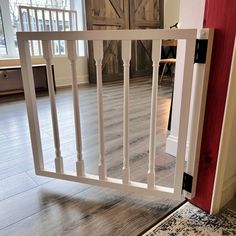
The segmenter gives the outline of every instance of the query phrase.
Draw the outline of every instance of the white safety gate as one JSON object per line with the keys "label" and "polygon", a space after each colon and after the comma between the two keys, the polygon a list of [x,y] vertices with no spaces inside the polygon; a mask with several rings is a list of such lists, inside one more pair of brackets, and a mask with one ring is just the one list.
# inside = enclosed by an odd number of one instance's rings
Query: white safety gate
{"label": "white safety gate", "polygon": [[[78,22],[77,11],[73,10],[58,9],[52,8],[48,8],[28,6],[19,6],[19,13],[21,29],[22,32],[50,32],[55,31],[53,32],[62,31],[78,31]],[[65,55],[65,42],[63,41],[57,40],[52,42],[52,50],[54,55]],[[40,41],[30,41],[30,47],[32,56],[42,56],[42,47]]]}
{"label": "white safety gate", "polygon": [[[183,191],[182,188],[184,168],[187,135],[190,105],[191,89],[193,74],[195,48],[197,33],[197,29],[166,30],[157,29],[150,30],[88,31],[58,32],[21,32],[17,34],[22,71],[22,75],[29,122],[34,161],[35,170],[38,175],[112,188],[126,190],[168,198],[180,199]],[[182,95],[182,101],[180,115],[179,133],[174,182],[174,187],[159,186],[155,184],[156,130],[158,79],[158,73],[159,63],[161,56],[161,42],[168,39],[185,40],[185,52],[184,59],[185,69],[183,74]],[[131,58],[131,40],[152,40],[152,55],[153,67],[150,124],[149,150],[147,183],[134,182],[130,180],[129,143],[129,83],[130,79],[129,74],[129,66]],[[103,101],[102,66],[103,54],[103,40],[122,40],[122,57],[124,69],[124,87],[123,146],[123,174],[122,179],[110,178],[107,174],[104,138]],[[84,165],[80,118],[80,110],[78,98],[77,76],[76,67],[77,53],[76,40],[92,40],[94,48],[94,56],[96,67],[97,85],[98,118],[99,156],[98,175],[93,175],[86,173],[86,166]],[[61,153],[57,112],[53,82],[52,69],[51,65],[53,56],[51,45],[51,40],[65,40],[67,47],[67,55],[71,65],[72,77],[72,86],[74,111],[77,157],[76,167],[77,173],[69,174],[64,170],[63,163],[63,158]],[[47,170],[44,166],[44,162],[41,141],[32,69],[29,41],[38,40],[42,41],[43,54],[47,67],[47,76],[50,101],[55,153],[55,172]],[[193,170],[195,161],[191,160],[191,166],[188,165],[188,169]]]}

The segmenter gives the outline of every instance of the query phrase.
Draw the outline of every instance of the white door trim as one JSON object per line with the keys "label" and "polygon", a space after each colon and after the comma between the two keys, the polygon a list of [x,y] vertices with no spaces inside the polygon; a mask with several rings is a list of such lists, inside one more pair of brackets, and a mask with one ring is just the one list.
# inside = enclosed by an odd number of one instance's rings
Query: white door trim
{"label": "white door trim", "polygon": [[214,214],[218,213],[221,208],[229,201],[235,196],[236,190],[236,170],[234,170],[234,173],[227,173],[230,163],[232,163],[231,159],[234,158],[233,164],[235,161],[235,153],[236,152],[232,153],[232,145],[235,151],[235,146],[236,132],[235,128],[236,110],[236,82],[235,78],[236,74],[236,39],[235,37],[234,51],[232,59],[230,76],[229,81],[225,110],[222,129],[219,151],[217,162],[217,165],[215,178],[212,199],[211,208],[210,213]]}

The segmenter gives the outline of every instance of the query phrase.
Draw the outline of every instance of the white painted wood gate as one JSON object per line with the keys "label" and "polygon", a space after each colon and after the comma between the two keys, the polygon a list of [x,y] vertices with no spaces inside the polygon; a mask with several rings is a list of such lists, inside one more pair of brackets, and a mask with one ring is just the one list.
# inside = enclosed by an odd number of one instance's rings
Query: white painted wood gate
{"label": "white painted wood gate", "polygon": [[[42,32],[73,31],[78,31],[78,19],[76,10],[70,10],[51,8],[36,7],[30,6],[25,6],[21,5],[17,8],[19,8],[19,13],[21,29],[22,32]],[[52,41],[52,50],[54,55],[62,55],[66,54],[64,46],[65,42],[58,40],[56,41]],[[32,56],[42,56],[42,46],[40,41],[30,41],[30,47]]]}
{"label": "white painted wood gate", "polygon": [[[130,190],[138,193],[149,194],[167,198],[180,199],[183,193],[182,189],[187,135],[190,106],[191,91],[193,76],[195,47],[197,35],[197,29],[167,30],[157,29],[155,30],[145,30],[93,31],[51,32],[21,32],[17,34],[26,102],[27,107],[35,170],[38,175],[112,188],[124,190]],[[185,67],[182,88],[182,95],[181,114],[179,128],[180,132],[177,153],[175,170],[174,187],[158,186],[155,182],[155,166],[156,128],[158,81],[158,74],[159,63],[161,56],[161,40],[167,39],[185,40],[186,48],[184,58]],[[129,143],[129,68],[131,57],[131,40],[152,40],[152,56],[153,66],[150,125],[149,148],[147,183],[134,182],[130,180]],[[122,57],[124,69],[124,90],[123,141],[123,160],[122,179],[110,178],[107,174],[104,138],[103,101],[102,66],[103,52],[103,40],[122,40]],[[83,148],[81,135],[80,112],[78,96],[79,91],[77,86],[76,69],[77,51],[76,44],[76,40],[92,40],[94,48],[94,57],[96,66],[97,82],[97,87],[99,147],[99,158],[98,175],[87,174],[82,153]],[[63,168],[63,158],[61,152],[55,95],[53,83],[52,70],[51,66],[53,57],[51,45],[51,40],[65,40],[67,43],[67,56],[71,64],[72,78],[72,85],[74,112],[74,125],[76,137],[77,160],[76,165],[76,173],[70,174]],[[29,42],[32,40],[42,40],[43,56],[46,62],[47,68],[48,85],[51,109],[55,154],[55,172],[48,170],[44,167],[44,161],[42,149],[40,131],[37,108],[33,77]],[[191,156],[188,163],[186,172],[191,175],[196,179],[197,170],[194,156]],[[194,107],[192,112],[196,115],[200,116],[199,106],[201,107],[201,94],[196,94],[195,98],[200,99],[198,107]],[[208,38],[209,30],[204,30],[203,37]],[[191,122],[191,129],[195,129],[199,124],[192,124]],[[206,75],[202,72],[198,76],[203,77]],[[195,138],[195,143],[189,144],[195,146],[197,141]]]}

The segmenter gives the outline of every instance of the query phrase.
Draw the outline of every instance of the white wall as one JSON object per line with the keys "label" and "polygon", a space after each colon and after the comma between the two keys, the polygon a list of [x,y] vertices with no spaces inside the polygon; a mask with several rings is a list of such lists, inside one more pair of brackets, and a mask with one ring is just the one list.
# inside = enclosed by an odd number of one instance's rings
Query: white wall
{"label": "white wall", "polygon": [[[166,152],[176,157],[177,150],[178,138],[179,128],[180,108],[181,100],[182,82],[184,67],[184,59],[183,55],[185,54],[185,42],[181,40],[178,41],[177,56],[176,67],[175,80],[173,100],[172,118],[171,123],[171,130],[170,134],[167,139],[166,146]],[[180,0],[179,18],[180,28],[202,28],[203,22],[205,4],[205,0],[190,1],[188,0]]]}
{"label": "white wall", "polygon": [[180,0],[165,0],[164,3],[164,28],[170,29],[168,28],[173,25],[177,22],[179,22],[179,10]]}
{"label": "white wall", "polygon": [[221,137],[218,159],[217,160],[217,167],[213,195],[211,211],[212,213],[216,213],[229,201],[235,196],[236,192],[236,130],[236,39],[235,37],[234,55],[232,60],[230,80],[229,81],[224,118]]}
{"label": "white wall", "polygon": [[195,1],[187,0],[180,0],[180,6],[179,17],[180,27],[183,28],[201,28],[203,24],[203,20],[205,7],[205,0],[193,0]]}
{"label": "white wall", "polygon": [[[71,73],[71,67],[68,59],[64,57],[54,57],[53,59],[53,63],[55,66],[54,68],[55,72],[55,76],[56,86],[58,87],[70,85],[72,84],[71,81],[72,76]],[[77,60],[76,64],[77,72],[77,83],[80,84],[88,83],[88,77],[87,58],[85,57],[79,57]]]}

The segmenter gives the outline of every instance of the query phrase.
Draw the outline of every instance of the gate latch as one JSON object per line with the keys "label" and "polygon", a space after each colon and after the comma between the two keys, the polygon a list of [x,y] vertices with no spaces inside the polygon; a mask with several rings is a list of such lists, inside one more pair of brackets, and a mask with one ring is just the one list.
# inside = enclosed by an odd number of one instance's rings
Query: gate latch
{"label": "gate latch", "polygon": [[183,177],[183,183],[182,190],[186,190],[187,192],[191,193],[192,189],[192,187],[193,177],[190,175],[184,172]]}
{"label": "gate latch", "polygon": [[194,59],[194,63],[199,63],[204,64],[206,62],[206,58],[207,50],[208,40],[206,39],[196,39],[195,54]]}

